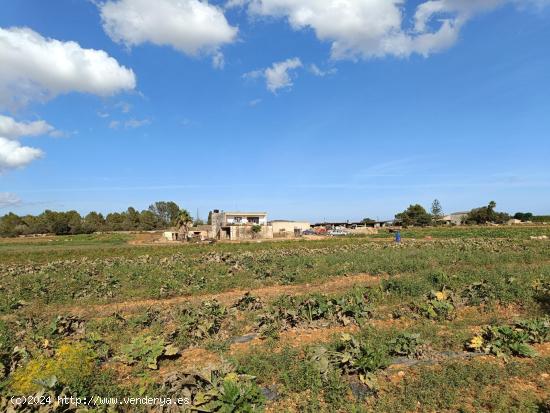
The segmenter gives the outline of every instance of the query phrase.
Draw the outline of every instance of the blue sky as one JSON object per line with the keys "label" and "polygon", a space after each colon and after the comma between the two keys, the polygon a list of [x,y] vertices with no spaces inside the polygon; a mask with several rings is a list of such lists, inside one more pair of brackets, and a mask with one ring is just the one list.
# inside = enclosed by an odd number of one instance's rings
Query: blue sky
{"label": "blue sky", "polygon": [[109,212],[133,206],[142,210],[155,200],[171,200],[204,217],[210,209],[267,210],[272,218],[329,219],[389,218],[413,202],[428,206],[438,197],[446,212],[465,210],[496,200],[498,210],[550,214],[550,3],[545,1],[479,0],[394,1],[390,0],[342,0],[343,8],[330,9],[336,0],[255,0],[205,3],[198,0],[141,0],[83,1],[2,0],[0,24],[0,212],[37,213],[45,209]]}

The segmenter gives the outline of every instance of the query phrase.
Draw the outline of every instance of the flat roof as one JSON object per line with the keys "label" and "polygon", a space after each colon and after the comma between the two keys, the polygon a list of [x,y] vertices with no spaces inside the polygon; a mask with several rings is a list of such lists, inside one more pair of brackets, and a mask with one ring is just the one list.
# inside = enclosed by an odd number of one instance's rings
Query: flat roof
{"label": "flat roof", "polygon": [[272,220],[268,222],[275,223],[307,223],[310,221],[305,221],[287,220]]}
{"label": "flat roof", "polygon": [[267,212],[223,212],[227,215],[242,215],[246,216],[253,215],[267,215]]}

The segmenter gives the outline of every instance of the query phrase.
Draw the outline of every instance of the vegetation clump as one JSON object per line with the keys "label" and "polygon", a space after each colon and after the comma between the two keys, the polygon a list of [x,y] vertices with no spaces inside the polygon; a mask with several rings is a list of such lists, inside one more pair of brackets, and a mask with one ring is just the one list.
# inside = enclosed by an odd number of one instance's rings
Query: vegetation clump
{"label": "vegetation clump", "polygon": [[424,341],[420,339],[420,334],[416,333],[400,333],[398,336],[389,342],[390,355],[397,356],[404,356],[410,358],[418,357],[422,355],[424,350]]}
{"label": "vegetation clump", "polygon": [[276,335],[278,331],[304,324],[322,323],[335,324],[346,326],[354,323],[358,324],[363,320],[371,316],[371,310],[366,298],[364,291],[356,289],[346,294],[335,297],[330,297],[320,294],[313,294],[300,297],[283,296],[271,304],[267,311],[259,317],[259,331],[263,337]]}
{"label": "vegetation clump", "polygon": [[178,342],[186,346],[193,344],[215,335],[219,332],[222,324],[227,315],[227,309],[215,300],[210,301],[204,301],[199,308],[186,307],[180,310],[177,316],[179,327],[177,338]]}
{"label": "vegetation clump", "polygon": [[172,357],[178,355],[178,348],[170,344],[166,344],[162,338],[157,338],[150,336],[137,336],[130,343],[122,347],[122,355],[120,359],[124,362],[131,365],[139,362],[143,366],[153,370],[158,368],[158,362],[161,357]]}
{"label": "vegetation clump", "polygon": [[513,325],[507,325],[491,326],[485,327],[481,334],[472,337],[466,345],[466,348],[471,351],[482,352],[500,357],[504,357],[510,355],[524,357],[532,357],[536,355],[535,350],[529,345],[535,343],[541,343],[550,340],[550,318],[546,317],[545,318],[519,322]]}
{"label": "vegetation clump", "polygon": [[256,384],[253,376],[236,373],[233,366],[225,364],[213,369],[207,369],[201,372],[190,372],[176,373],[166,379],[162,386],[161,393],[167,396],[176,396],[182,398],[187,398],[190,402],[191,410],[202,412],[218,412],[222,413],[235,412],[262,412],[265,400],[260,389]]}
{"label": "vegetation clump", "polygon": [[42,388],[44,382],[50,380],[53,376],[61,385],[69,387],[73,391],[84,395],[90,387],[93,380],[98,371],[98,366],[96,356],[91,346],[86,343],[76,343],[64,342],[58,348],[53,357],[49,357],[42,355],[32,359],[22,367],[14,371],[10,379],[10,387],[14,394],[23,395],[33,394]]}
{"label": "vegetation clump", "polygon": [[445,320],[451,320],[456,317],[454,300],[452,292],[446,289],[442,289],[441,291],[431,291],[427,296],[425,302],[418,305],[417,310],[419,313],[427,318],[440,321]]}

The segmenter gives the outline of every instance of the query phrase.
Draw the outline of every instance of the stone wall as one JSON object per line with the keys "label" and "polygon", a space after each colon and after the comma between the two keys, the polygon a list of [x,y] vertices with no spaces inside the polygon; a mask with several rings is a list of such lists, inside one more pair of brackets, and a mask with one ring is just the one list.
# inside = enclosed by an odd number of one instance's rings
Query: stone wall
{"label": "stone wall", "polygon": [[273,238],[273,228],[270,226],[261,226],[261,231],[258,233],[254,233],[252,230],[252,226],[230,226],[230,240],[241,240],[264,239],[269,239]]}

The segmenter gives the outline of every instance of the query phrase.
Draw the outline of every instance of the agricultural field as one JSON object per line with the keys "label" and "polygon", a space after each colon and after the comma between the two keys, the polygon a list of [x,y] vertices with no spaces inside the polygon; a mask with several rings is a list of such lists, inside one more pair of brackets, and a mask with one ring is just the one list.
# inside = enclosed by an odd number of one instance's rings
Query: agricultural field
{"label": "agricultural field", "polygon": [[[131,235],[107,234],[25,240],[0,240],[0,411],[40,411],[29,403],[28,395],[52,399],[40,412],[110,411],[299,412],[550,412],[550,241],[530,237],[550,234],[549,226],[534,227],[435,228],[403,231],[403,243],[393,243],[390,234],[332,239],[204,245],[134,245]],[[154,407],[139,404],[146,398],[182,398],[181,405],[156,403]],[[58,396],[87,398],[85,405],[60,405]],[[12,396],[27,396],[26,403],[14,406]]]}

